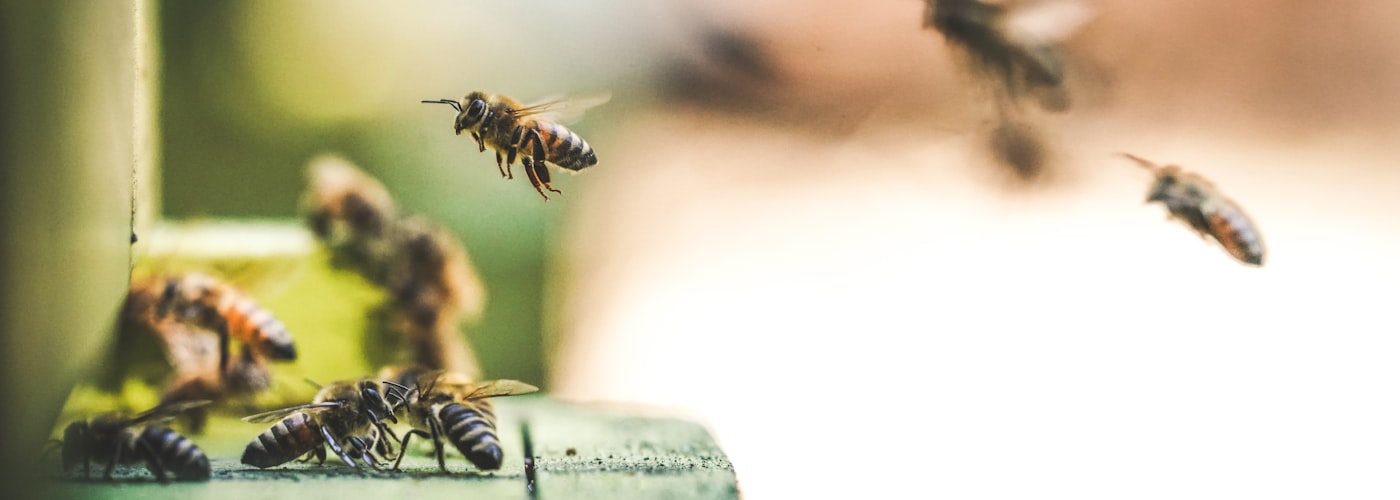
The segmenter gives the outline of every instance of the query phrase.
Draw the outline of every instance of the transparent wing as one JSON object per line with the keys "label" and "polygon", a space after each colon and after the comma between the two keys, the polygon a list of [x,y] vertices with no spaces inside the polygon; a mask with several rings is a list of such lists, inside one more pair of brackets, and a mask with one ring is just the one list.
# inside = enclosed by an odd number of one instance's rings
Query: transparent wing
{"label": "transparent wing", "polygon": [[174,418],[177,414],[190,409],[207,405],[212,402],[208,400],[197,400],[195,401],[185,401],[158,406],[135,416],[130,419],[130,425],[166,421]]}
{"label": "transparent wing", "polygon": [[243,421],[253,423],[262,423],[278,421],[290,415],[300,412],[317,412],[332,408],[340,407],[343,403],[339,401],[329,401],[331,402],[314,403],[284,408],[256,414],[248,416],[242,418]]}
{"label": "transparent wing", "polygon": [[518,117],[533,117],[565,125],[573,123],[579,120],[587,110],[605,103],[611,99],[611,93],[605,93],[566,97],[555,97],[547,98],[525,106],[515,111]]}
{"label": "transparent wing", "polygon": [[1003,34],[1012,40],[1023,45],[1036,45],[1057,43],[1064,40],[1074,33],[1093,17],[1095,11],[1082,0],[1041,0],[1021,4],[1007,12],[1001,27]]}
{"label": "transparent wing", "polygon": [[523,382],[506,379],[502,379],[467,385],[460,394],[462,398],[469,400],[493,397],[521,395],[539,391],[538,387]]}

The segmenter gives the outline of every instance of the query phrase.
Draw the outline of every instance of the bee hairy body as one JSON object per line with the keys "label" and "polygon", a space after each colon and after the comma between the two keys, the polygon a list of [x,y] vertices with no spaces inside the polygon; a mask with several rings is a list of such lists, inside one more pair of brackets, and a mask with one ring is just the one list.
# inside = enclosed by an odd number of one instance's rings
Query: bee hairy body
{"label": "bee hairy body", "polygon": [[1124,156],[1153,171],[1156,178],[1147,196],[1147,202],[1160,202],[1167,207],[1170,216],[1182,221],[1204,238],[1208,237],[1219,243],[1232,257],[1245,264],[1261,266],[1264,260],[1265,252],[1261,234],[1257,226],[1238,204],[1218,191],[1211,182],[1200,176],[1183,170],[1175,165],[1158,166],[1149,161],[1130,155]]}
{"label": "bee hairy body", "polygon": [[194,401],[160,406],[135,417],[126,418],[116,414],[102,415],[87,421],[73,422],[65,428],[62,443],[62,465],[67,470],[81,464],[85,476],[90,473],[90,466],[92,462],[106,463],[104,478],[111,480],[115,466],[142,463],[160,482],[168,482],[167,472],[179,481],[207,481],[211,475],[208,458],[192,441],[176,432],[153,421],[167,420],[177,412],[207,404],[209,401]]}
{"label": "bee hairy body", "polygon": [[489,402],[485,401],[468,403],[453,403],[443,406],[438,412],[438,418],[447,434],[447,439],[470,461],[480,470],[495,470],[501,468],[503,453],[496,431],[496,419]]}
{"label": "bee hairy body", "polygon": [[498,169],[503,177],[512,178],[511,167],[519,157],[529,180],[542,197],[548,199],[547,191],[560,193],[550,185],[550,174],[546,164],[551,163],[567,170],[578,171],[597,164],[597,157],[592,147],[575,133],[562,125],[540,116],[552,103],[528,107],[509,97],[475,91],[466,95],[461,101],[441,100],[423,102],[449,104],[459,111],[454,123],[454,131],[459,135],[467,131],[476,142],[482,153],[489,147],[495,152]]}
{"label": "bee hairy body", "polygon": [[247,446],[241,459],[242,463],[260,468],[266,468],[280,465],[312,452],[325,443],[322,437],[317,431],[317,423],[309,414],[297,413],[282,420],[258,436]]}
{"label": "bee hairy body", "polygon": [[253,348],[260,354],[274,360],[295,360],[296,352],[292,336],[285,326],[271,314],[232,286],[205,275],[193,273],[169,279],[157,307],[159,316],[174,315],[178,318],[220,333],[222,338],[220,369],[228,367],[227,338],[231,337]]}

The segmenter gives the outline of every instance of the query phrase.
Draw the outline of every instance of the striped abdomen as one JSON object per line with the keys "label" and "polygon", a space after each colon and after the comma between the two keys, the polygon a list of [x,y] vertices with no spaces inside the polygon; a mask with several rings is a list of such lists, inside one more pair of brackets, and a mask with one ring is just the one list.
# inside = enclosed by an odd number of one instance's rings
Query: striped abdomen
{"label": "striped abdomen", "polygon": [[495,429],[495,417],[489,405],[480,403],[449,403],[439,411],[439,417],[448,438],[466,458],[480,470],[493,470],[501,468],[503,453]]}
{"label": "striped abdomen", "polygon": [[254,348],[271,359],[286,360],[294,360],[296,356],[295,347],[291,336],[286,327],[266,310],[258,306],[250,299],[226,288],[223,299],[218,306],[219,316],[225,320],[229,335]]}
{"label": "striped abdomen", "polygon": [[[151,450],[164,469],[174,475],[176,480],[185,481],[204,481],[210,479],[211,473],[209,462],[205,454],[189,439],[167,428],[155,427],[147,427],[139,437],[139,446]],[[157,473],[156,469],[147,463],[153,474]]]}
{"label": "striped abdomen", "polygon": [[[566,169],[576,171],[597,164],[596,154],[589,144],[573,132],[558,124],[544,121],[535,121],[526,126],[536,131],[542,140],[547,156],[545,160]],[[522,154],[527,155],[531,154],[530,148],[519,140],[512,142],[523,145],[519,148]]]}
{"label": "striped abdomen", "polygon": [[242,463],[260,468],[277,466],[302,456],[322,445],[323,440],[317,430],[318,425],[307,413],[297,413],[282,420],[258,436],[248,444],[242,457]]}
{"label": "striped abdomen", "polygon": [[1222,245],[1229,254],[1242,262],[1258,266],[1263,264],[1264,250],[1261,237],[1255,225],[1241,209],[1233,203],[1219,198],[1211,209],[1207,211],[1208,233]]}

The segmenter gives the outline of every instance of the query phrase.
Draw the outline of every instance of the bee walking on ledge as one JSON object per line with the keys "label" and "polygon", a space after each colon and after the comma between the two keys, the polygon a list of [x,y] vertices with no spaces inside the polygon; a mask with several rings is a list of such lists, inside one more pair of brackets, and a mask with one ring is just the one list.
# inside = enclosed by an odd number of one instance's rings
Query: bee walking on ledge
{"label": "bee walking on ledge", "polygon": [[1121,153],[1122,156],[1153,172],[1156,178],[1148,193],[1147,202],[1161,202],[1169,209],[1169,216],[1183,221],[1203,238],[1208,236],[1218,242],[1232,256],[1243,263],[1255,266],[1262,266],[1265,251],[1258,228],[1237,204],[1223,195],[1205,178],[1183,170],[1175,165],[1160,166],[1149,161],[1130,154]]}
{"label": "bee walking on ledge", "polygon": [[116,465],[142,463],[162,483],[169,482],[167,471],[178,481],[208,481],[211,475],[208,458],[192,441],[163,425],[180,412],[206,404],[210,401],[194,401],[159,406],[133,417],[112,413],[97,416],[89,420],[73,422],[65,428],[62,443],[62,463],[66,470],[82,464],[84,477],[88,477],[93,460],[106,462],[104,478],[110,481]]}
{"label": "bee walking on ledge", "polygon": [[571,171],[578,171],[596,164],[597,158],[591,146],[576,134],[558,123],[556,116],[566,107],[578,112],[606,101],[606,97],[588,100],[550,100],[538,104],[524,105],[509,97],[476,91],[466,95],[460,102],[447,99],[421,101],[425,103],[449,104],[458,112],[453,124],[456,135],[468,132],[478,145],[480,153],[489,146],[495,153],[498,169],[503,177],[512,178],[511,168],[518,156],[534,188],[548,201],[546,192],[562,193],[550,184],[551,177],[545,163],[550,163]]}

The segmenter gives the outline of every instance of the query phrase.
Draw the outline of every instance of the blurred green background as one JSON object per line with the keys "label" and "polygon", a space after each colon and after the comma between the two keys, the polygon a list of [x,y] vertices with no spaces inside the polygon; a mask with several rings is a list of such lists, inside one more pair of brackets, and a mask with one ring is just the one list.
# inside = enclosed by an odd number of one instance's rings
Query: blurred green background
{"label": "blurred green background", "polygon": [[[486,376],[547,384],[542,329],[551,245],[558,225],[568,215],[571,200],[585,187],[587,176],[558,175],[555,185],[565,193],[544,203],[523,177],[509,181],[499,178],[491,152],[479,153],[468,138],[454,136],[450,123],[456,113],[446,106],[418,103],[422,99],[459,98],[470,90],[483,89],[528,101],[551,96],[622,91],[609,85],[647,67],[625,28],[602,32],[599,26],[579,21],[604,15],[619,5],[581,7],[561,0],[531,7],[430,2],[390,6],[375,2],[158,2],[161,74],[159,93],[161,211],[166,219],[294,218],[305,186],[307,161],[322,153],[337,153],[384,182],[404,211],[426,215],[459,235],[487,287],[488,303],[483,319],[467,328]],[[327,300],[320,294],[288,295],[264,304],[290,325],[307,355],[315,356],[321,344],[345,337],[343,333],[322,331],[323,320],[296,321],[307,300]],[[616,111],[598,108],[571,127],[606,152],[606,124]],[[483,39],[510,33],[509,42],[484,51]],[[621,49],[640,57],[612,58]],[[530,37],[512,36],[533,25]],[[616,99],[609,107],[627,106],[627,99]]]}

